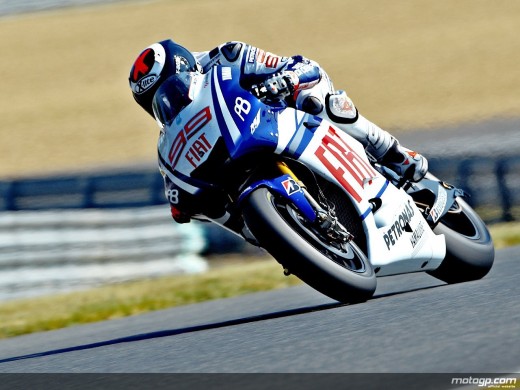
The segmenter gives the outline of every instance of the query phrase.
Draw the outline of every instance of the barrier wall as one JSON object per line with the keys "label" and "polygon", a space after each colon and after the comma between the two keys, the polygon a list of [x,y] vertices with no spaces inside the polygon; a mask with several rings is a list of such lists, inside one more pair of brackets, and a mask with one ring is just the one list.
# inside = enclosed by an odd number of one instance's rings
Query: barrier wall
{"label": "barrier wall", "polygon": [[465,190],[470,196],[465,200],[477,210],[486,223],[520,220],[520,156],[511,156],[498,158],[486,157],[474,157],[462,159],[429,158],[431,172],[444,180]]}
{"label": "barrier wall", "polygon": [[[0,211],[59,209],[123,208],[152,206],[165,203],[161,175],[155,170],[143,170],[105,174],[86,174],[34,179],[24,179],[0,182]],[[431,172],[449,183],[459,186],[472,196],[467,201],[475,208],[482,209],[483,219],[490,222],[518,220],[520,216],[520,173],[520,156],[498,158],[480,157],[461,159],[429,158]]]}
{"label": "barrier wall", "polygon": [[201,255],[207,248],[207,240],[201,224],[178,225],[173,222],[164,206],[126,209],[93,209],[20,211],[0,213],[0,300],[34,296],[76,289],[82,289],[109,283],[122,282],[135,279],[156,277],[171,274],[204,272],[207,268],[207,262]]}

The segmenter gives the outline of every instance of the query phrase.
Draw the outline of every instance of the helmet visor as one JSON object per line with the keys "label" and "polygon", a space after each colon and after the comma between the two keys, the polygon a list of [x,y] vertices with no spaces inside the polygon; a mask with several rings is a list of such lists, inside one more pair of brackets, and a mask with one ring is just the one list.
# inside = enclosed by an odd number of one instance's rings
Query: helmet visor
{"label": "helmet visor", "polygon": [[152,105],[153,111],[157,121],[162,127],[170,125],[182,109],[188,105],[192,100],[190,96],[190,88],[193,77],[192,72],[181,72],[169,77],[163,82],[154,95]]}

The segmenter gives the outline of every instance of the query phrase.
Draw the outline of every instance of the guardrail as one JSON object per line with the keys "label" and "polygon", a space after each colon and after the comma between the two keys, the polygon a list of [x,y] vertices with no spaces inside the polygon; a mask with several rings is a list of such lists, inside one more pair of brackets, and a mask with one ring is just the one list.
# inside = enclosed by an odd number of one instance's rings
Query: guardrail
{"label": "guardrail", "polygon": [[93,209],[22,211],[0,213],[0,300],[34,296],[68,290],[90,288],[94,286],[143,278],[150,278],[170,274],[201,272],[207,270],[207,261],[201,255],[207,248],[208,242],[201,224],[176,225],[162,206],[125,209]]}
{"label": "guardrail", "polygon": [[467,202],[478,211],[486,223],[520,220],[520,156],[510,156],[508,157],[469,157],[462,159],[429,158],[431,172],[446,181],[466,191],[469,195]]}
{"label": "guardrail", "polygon": [[68,175],[39,178],[19,179],[0,182],[0,211],[34,210],[51,209],[65,209],[118,208],[141,207],[161,204],[165,203],[162,178],[156,170],[144,170],[101,174],[88,174]]}
{"label": "guardrail", "polygon": [[[142,170],[105,174],[87,174],[31,179],[22,179],[7,181],[0,181],[0,211],[59,209],[123,208],[151,206],[165,203],[162,178],[156,170]],[[520,214],[520,156],[498,158],[482,157],[472,157],[461,159],[430,158],[430,171],[444,180],[462,188],[472,196],[467,200],[473,207],[485,210],[483,218],[488,222],[519,220]]]}

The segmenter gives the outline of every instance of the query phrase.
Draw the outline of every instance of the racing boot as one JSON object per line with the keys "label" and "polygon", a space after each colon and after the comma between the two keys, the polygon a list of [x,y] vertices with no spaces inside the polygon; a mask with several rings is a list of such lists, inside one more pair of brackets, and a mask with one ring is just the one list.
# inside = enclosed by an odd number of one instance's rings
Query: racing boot
{"label": "racing boot", "polygon": [[357,121],[350,125],[346,131],[353,135],[364,144],[367,152],[376,162],[390,169],[400,176],[408,180],[416,182],[421,180],[426,174],[428,170],[428,161],[420,154],[404,147],[390,134],[359,114]]}
{"label": "racing boot", "polygon": [[416,182],[420,181],[426,174],[428,170],[428,162],[426,158],[420,154],[405,147],[401,146],[397,140],[393,139],[393,143],[384,155],[377,159],[380,164],[390,169],[399,175],[399,176],[411,181]]}

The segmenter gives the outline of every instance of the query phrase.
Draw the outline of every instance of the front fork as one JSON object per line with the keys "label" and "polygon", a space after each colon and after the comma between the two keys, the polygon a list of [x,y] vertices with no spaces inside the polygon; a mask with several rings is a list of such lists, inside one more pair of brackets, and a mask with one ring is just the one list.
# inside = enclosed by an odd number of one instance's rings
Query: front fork
{"label": "front fork", "polygon": [[284,161],[277,161],[276,164],[281,173],[289,176],[297,183],[305,198],[317,215],[314,221],[321,231],[325,233],[328,238],[334,241],[347,242],[354,238],[352,234],[348,232],[346,228],[338,221],[334,209],[330,207],[324,207],[317,201],[314,198],[309,192],[303,182],[298,179],[294,173]]}

